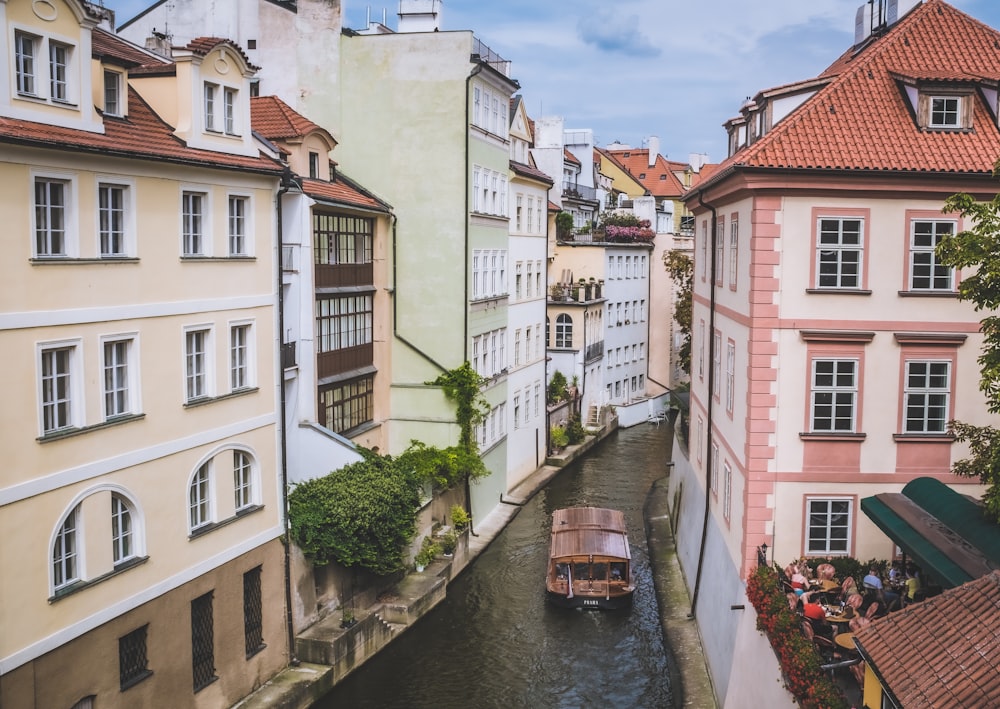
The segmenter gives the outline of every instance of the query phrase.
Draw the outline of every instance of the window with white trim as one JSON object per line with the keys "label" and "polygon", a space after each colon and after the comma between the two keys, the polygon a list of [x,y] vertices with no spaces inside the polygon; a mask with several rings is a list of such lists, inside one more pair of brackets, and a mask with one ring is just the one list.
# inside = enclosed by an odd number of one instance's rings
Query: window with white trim
{"label": "window with white trim", "polygon": [[78,371],[78,347],[75,343],[43,347],[40,351],[40,376],[41,430],[43,436],[79,427],[82,423],[83,402],[76,399],[80,396],[78,389],[81,375]]}
{"label": "window with white trim", "polygon": [[806,498],[806,554],[810,556],[817,555],[846,555],[850,551],[852,516],[852,500],[848,498]]}
{"label": "window with white trim", "polygon": [[473,209],[476,213],[497,216],[507,216],[508,212],[507,198],[508,180],[507,175],[484,167],[473,165]]}
{"label": "window with white trim", "polygon": [[476,372],[484,377],[490,378],[500,375],[506,368],[505,350],[506,328],[499,328],[473,337],[472,346],[473,359],[472,365]]}
{"label": "window with white trim", "polygon": [[211,392],[211,370],[210,366],[211,338],[211,331],[207,329],[193,329],[185,332],[185,381],[186,401],[190,402],[210,396]]}
{"label": "window with white trim", "polygon": [[537,419],[540,415],[541,389],[541,384],[536,382],[534,389],[534,414]]}
{"label": "window with white trim", "polygon": [[182,250],[183,256],[204,256],[208,254],[206,233],[207,193],[184,191],[182,195]]}
{"label": "window with white trim", "polygon": [[477,249],[473,251],[473,299],[477,300],[507,295],[508,291],[506,268],[507,251],[498,249],[484,250]]}
{"label": "window with white trim", "polygon": [[904,433],[945,433],[949,417],[951,377],[951,361],[913,360],[905,362],[904,405]]}
{"label": "window with white trim", "polygon": [[103,111],[105,115],[119,116],[124,115],[122,97],[122,88],[123,76],[121,73],[104,69],[103,74],[104,104]]}
{"label": "window with white trim", "polygon": [[515,329],[514,346],[514,366],[519,366],[521,363],[521,329]]}
{"label": "window with white trim", "polygon": [[59,105],[70,104],[77,99],[78,88],[73,79],[77,70],[76,48],[71,44],[44,36],[20,30],[14,30],[14,67],[15,89],[18,95],[46,101]]}
{"label": "window with white trim", "polygon": [[571,348],[573,345],[573,321],[570,315],[563,313],[558,316],[556,321],[555,336],[555,348]]}
{"label": "window with white trim", "polygon": [[532,298],[534,290],[533,287],[534,273],[533,262],[529,261],[527,263],[527,277],[525,298]]}
{"label": "window with white trim", "polygon": [[930,101],[930,113],[929,128],[955,128],[961,126],[962,104],[962,96],[931,96]]}
{"label": "window with white trim", "polygon": [[842,289],[857,289],[861,287],[863,256],[864,220],[859,218],[822,217],[818,220],[816,266],[817,288]]}
{"label": "window with white trim", "polygon": [[237,90],[226,86],[223,90],[223,126],[224,132],[228,135],[237,135],[238,128],[237,117]]}
{"label": "window with white trim", "polygon": [[738,259],[738,239],[739,223],[738,218],[734,215],[730,221],[729,267],[729,284],[730,288],[735,289],[737,285]]}
{"label": "window with white trim", "polygon": [[36,91],[37,79],[36,57],[41,38],[21,31],[15,31],[14,35],[15,45],[15,61],[16,89],[19,94],[33,96],[37,95]]}
{"label": "window with white trim", "polygon": [[522,274],[523,262],[517,261],[515,268],[515,300],[521,300],[523,291],[522,286]]}
{"label": "window with white trim", "polygon": [[189,530],[192,532],[211,523],[212,519],[211,478],[211,461],[206,461],[198,469],[194,475],[189,486],[188,510],[189,514]]}
{"label": "window with white trim", "polygon": [[255,498],[253,464],[250,456],[245,451],[233,449],[233,458],[234,500],[234,509],[238,512],[254,505]]}
{"label": "window with white trim", "polygon": [[68,587],[80,580],[80,568],[78,557],[79,551],[78,520],[80,508],[78,504],[67,516],[57,532],[52,549],[52,574],[53,590],[58,591]]}
{"label": "window with white trim", "polygon": [[944,238],[954,235],[958,224],[952,220],[911,220],[910,255],[910,290],[915,291],[950,292],[955,291],[955,270],[939,262],[936,252],[936,248]]}
{"label": "window with white trim", "polygon": [[528,325],[525,329],[525,362],[531,362],[533,357],[532,348],[532,327]]}
{"label": "window with white trim", "polygon": [[514,424],[514,428],[519,430],[520,426],[520,417],[521,413],[520,398],[520,393],[514,395],[513,400]]}
{"label": "window with white trim", "polygon": [[253,348],[253,329],[250,323],[239,323],[230,326],[230,389],[235,392],[255,386]]}
{"label": "window with white trim", "polygon": [[129,189],[127,185],[104,183],[98,184],[98,224],[100,257],[105,258],[121,258],[129,255],[129,243],[127,237],[127,230],[126,211]]}
{"label": "window with white trim", "polygon": [[111,516],[113,563],[117,566],[136,557],[134,533],[133,512],[129,503],[124,497],[116,494],[111,494]]}
{"label": "window with white trim", "polygon": [[725,399],[727,412],[733,414],[735,394],[735,361],[736,355],[734,342],[730,341],[727,344],[726,367],[726,390]]}
{"label": "window with white trim", "polygon": [[715,332],[713,338],[713,392],[717,399],[722,387],[721,376],[721,361],[722,357],[721,346],[721,333]]}
{"label": "window with white trim", "polygon": [[104,420],[109,421],[117,418],[134,414],[138,412],[137,395],[138,378],[136,370],[136,357],[133,337],[119,337],[104,340],[102,344],[102,360],[104,412]]}
{"label": "window with white trim", "polygon": [[712,493],[718,494],[719,472],[720,460],[719,451],[720,451],[718,443],[713,440],[711,444],[710,478],[710,486]]}
{"label": "window with white trim", "polygon": [[520,193],[516,195],[515,202],[516,202],[515,211],[515,231],[520,233],[522,229],[523,198],[524,196]]}
{"label": "window with white trim", "polygon": [[70,215],[70,199],[72,188],[70,180],[45,177],[36,177],[34,181],[34,250],[36,258],[54,258],[71,256],[68,229],[68,223]]}
{"label": "window with white trim", "polygon": [[716,226],[716,231],[714,245],[715,258],[714,269],[714,283],[721,286],[723,281],[724,265],[725,225],[725,221],[724,217],[719,217]]}
{"label": "window with white trim", "polygon": [[541,259],[535,262],[535,292],[538,298],[544,296],[544,289],[542,284],[543,272]]}
{"label": "window with white trim", "polygon": [[50,98],[55,101],[65,102],[69,101],[68,77],[70,56],[72,51],[70,46],[49,40],[49,64]]}
{"label": "window with white trim", "polygon": [[249,247],[248,229],[249,209],[249,198],[245,196],[229,195],[228,200],[228,233],[229,255],[233,257],[243,257],[251,255]]}
{"label": "window with white trim", "polygon": [[732,496],[732,468],[728,461],[723,466],[723,515],[727,523],[731,518]]}
{"label": "window with white trim", "polygon": [[810,428],[811,432],[824,432],[855,433],[859,359],[825,359],[817,358],[812,360]]}

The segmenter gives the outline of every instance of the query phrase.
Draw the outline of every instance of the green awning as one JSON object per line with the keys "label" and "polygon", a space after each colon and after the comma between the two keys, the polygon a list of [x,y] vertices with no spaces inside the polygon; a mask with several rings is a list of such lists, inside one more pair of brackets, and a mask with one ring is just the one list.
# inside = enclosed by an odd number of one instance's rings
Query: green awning
{"label": "green awning", "polygon": [[982,506],[933,478],[918,478],[905,485],[901,493],[884,493],[861,499],[861,510],[910,557],[946,589],[981,577],[1000,567],[1000,526],[985,517]]}

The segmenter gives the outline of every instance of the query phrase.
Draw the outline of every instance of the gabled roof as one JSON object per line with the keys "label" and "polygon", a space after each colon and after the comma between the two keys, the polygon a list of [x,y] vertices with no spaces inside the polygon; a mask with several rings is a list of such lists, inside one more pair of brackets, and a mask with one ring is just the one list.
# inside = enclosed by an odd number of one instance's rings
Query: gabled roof
{"label": "gabled roof", "polygon": [[509,164],[509,169],[519,176],[524,177],[542,182],[551,186],[554,182],[553,178],[537,168],[531,165],[527,165],[510,159]]}
{"label": "gabled roof", "polygon": [[229,39],[216,37],[199,37],[194,39],[180,49],[187,50],[198,56],[205,56],[220,45],[226,45],[240,56],[249,68],[253,70],[257,71],[261,68],[254,65],[239,44]]}
{"label": "gabled roof", "polygon": [[[674,199],[678,198],[684,193],[685,189],[673,172],[672,164],[661,155],[656,153],[653,166],[649,166],[649,149],[610,149],[603,151],[610,156],[636,179],[654,197]],[[672,163],[678,165],[686,166],[679,163]]]}
{"label": "gabled roof", "polygon": [[266,157],[251,157],[191,148],[174,135],[172,127],[165,123],[138,94],[134,89],[128,88],[128,118],[104,117],[104,134],[17,119],[0,117],[0,143],[18,144],[74,152],[86,152],[140,159],[150,159],[224,169],[237,169],[280,174],[282,168],[279,163]]}
{"label": "gabled roof", "polygon": [[322,202],[351,206],[388,213],[392,210],[389,205],[373,196],[362,189],[352,181],[340,175],[332,182],[309,178],[302,178],[302,189],[305,194]]}
{"label": "gabled roof", "polygon": [[773,127],[771,132],[722,163],[719,176],[739,167],[873,171],[892,171],[990,174],[1000,151],[1000,131],[994,116],[978,91],[973,93],[973,131],[922,131],[914,120],[906,94],[899,84],[899,76],[957,78],[968,81],[971,76],[1000,77],[1000,33],[940,0],[927,0],[879,37],[856,53],[847,52],[823,74],[837,77]]}
{"label": "gabled roof", "polygon": [[296,111],[276,96],[251,97],[251,120],[253,128],[269,140],[284,140],[302,138],[312,133],[319,133],[333,145],[337,142],[328,131]]}
{"label": "gabled roof", "polygon": [[901,706],[911,709],[938,707],[1000,707],[1000,571],[992,573],[874,621],[856,633],[854,638],[863,656]]}
{"label": "gabled roof", "polygon": [[582,166],[582,164],[578,158],[574,155],[566,148],[564,146],[564,159],[565,161],[573,164]]}
{"label": "gabled roof", "polygon": [[170,61],[121,38],[100,28],[95,28],[92,32],[92,57],[113,65],[131,69],[137,67],[148,65],[164,66],[171,65]]}

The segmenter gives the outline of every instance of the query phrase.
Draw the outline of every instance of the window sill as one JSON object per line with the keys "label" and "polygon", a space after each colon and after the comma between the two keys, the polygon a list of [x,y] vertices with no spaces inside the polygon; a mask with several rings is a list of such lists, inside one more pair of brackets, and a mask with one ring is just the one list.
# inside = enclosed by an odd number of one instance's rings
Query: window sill
{"label": "window sill", "polygon": [[379,428],[382,424],[378,421],[370,420],[347,430],[339,432],[334,432],[339,435],[349,439],[367,432],[374,429]]}
{"label": "window sill", "polygon": [[267,647],[267,643],[261,643],[258,647],[246,653],[246,659],[248,660],[263,651]]}
{"label": "window sill", "polygon": [[869,296],[872,294],[872,290],[866,289],[814,288],[806,288],[806,294],[827,294],[848,295],[852,295],[856,296],[860,295]]}
{"label": "window sill", "polygon": [[181,262],[209,262],[213,263],[226,262],[239,262],[256,261],[256,256],[218,256],[220,257],[192,254],[182,254],[180,257]]}
{"label": "window sill", "polygon": [[140,557],[133,557],[120,563],[111,571],[89,580],[80,580],[57,590],[48,599],[48,603],[54,603],[64,598],[94,586],[144,563],[149,559],[149,555]]}
{"label": "window sill", "polygon": [[259,387],[248,387],[217,396],[204,396],[188,400],[183,404],[184,408],[195,408],[209,404],[227,400],[254,393],[259,391]]}
{"label": "window sill", "polygon": [[144,680],[153,675],[153,671],[148,669],[120,684],[120,691],[124,692],[128,689],[139,684]]}
{"label": "window sill", "polygon": [[247,516],[264,509],[264,505],[252,505],[237,511],[234,516],[218,522],[210,522],[189,531],[188,540],[192,541],[210,533],[218,529],[229,525]]}
{"label": "window sill", "polygon": [[925,443],[940,444],[945,443],[952,444],[955,440],[955,435],[946,432],[944,433],[899,433],[893,434],[893,440],[897,442],[914,443]]}
{"label": "window sill", "polygon": [[898,291],[898,296],[903,297],[930,298],[950,298],[957,299],[959,295],[957,291],[951,290],[935,290],[928,289],[924,290],[904,290]]}
{"label": "window sill", "polygon": [[139,258],[134,256],[106,256],[95,258],[81,258],[65,256],[35,256],[28,261],[33,265],[45,266],[50,265],[82,265],[115,263],[116,264],[128,263],[132,264],[141,262]]}
{"label": "window sill", "polygon": [[97,430],[104,429],[135,421],[145,419],[145,413],[139,414],[130,414],[118,416],[101,423],[83,427],[76,427],[63,429],[49,433],[37,438],[36,441],[40,443],[46,443],[92,432]]}
{"label": "window sill", "polygon": [[866,439],[866,434],[860,433],[808,432],[801,432],[799,435],[800,439],[806,441],[820,441],[861,442]]}

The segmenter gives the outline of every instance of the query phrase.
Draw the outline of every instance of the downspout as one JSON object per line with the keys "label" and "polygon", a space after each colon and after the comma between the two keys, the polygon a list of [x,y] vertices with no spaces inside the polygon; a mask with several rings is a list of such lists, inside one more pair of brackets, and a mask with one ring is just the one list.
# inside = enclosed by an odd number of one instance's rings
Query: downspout
{"label": "downspout", "polygon": [[283,356],[285,341],[283,282],[284,263],[283,254],[283,197],[293,186],[297,186],[292,175],[290,168],[286,165],[282,175],[276,201],[277,237],[278,247],[277,260],[278,327],[279,333],[279,399],[280,421],[280,460],[282,495],[282,508],[285,540],[284,569],[284,588],[286,608],[286,625],[289,662],[290,666],[299,666],[299,661],[295,654],[295,637],[292,604],[292,596],[290,552],[291,546],[288,496],[286,390],[284,378]]}
{"label": "downspout", "polygon": [[717,237],[717,212],[715,207],[703,201],[703,192],[698,192],[699,205],[711,211],[712,215],[710,232],[707,238],[712,238],[709,276],[710,288],[710,312],[708,332],[709,345],[708,354],[709,375],[708,379],[706,443],[706,477],[705,500],[702,531],[695,582],[692,596],[690,617],[695,617],[703,569],[709,519],[710,515],[711,485],[711,471],[714,464],[711,445],[713,420],[714,401],[715,341],[714,332],[716,292],[716,246],[714,242]]}
{"label": "downspout", "polygon": [[[484,65],[481,63],[476,65],[466,79],[465,92],[465,121],[464,130],[465,138],[464,161],[464,178],[466,182],[464,218],[464,243],[465,255],[463,267],[464,273],[463,332],[463,362],[468,361],[469,325],[469,311],[470,245],[470,208],[471,204],[470,197],[471,190],[469,183],[471,171],[470,158],[470,106],[471,86],[473,78],[482,71]],[[474,530],[471,502],[471,489],[470,476],[468,471],[465,476],[465,502],[466,512],[469,518],[469,532],[472,537],[479,536]]]}

